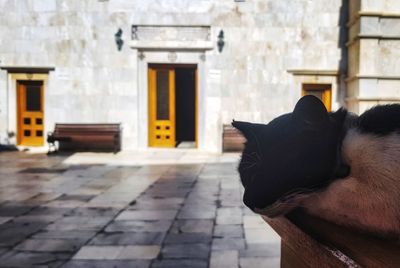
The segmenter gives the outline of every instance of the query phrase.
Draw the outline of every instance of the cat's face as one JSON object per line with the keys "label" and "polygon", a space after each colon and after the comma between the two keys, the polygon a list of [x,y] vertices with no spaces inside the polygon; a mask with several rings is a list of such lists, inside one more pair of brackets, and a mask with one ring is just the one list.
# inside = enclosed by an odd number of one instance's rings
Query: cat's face
{"label": "cat's face", "polygon": [[297,103],[293,112],[279,117],[273,120],[267,125],[235,121],[231,124],[241,131],[247,140],[239,167],[239,172],[245,191],[243,199],[245,204],[254,211],[271,217],[284,214],[297,205],[300,198],[325,186],[334,178],[337,167],[337,144],[343,118],[338,123],[335,117],[329,115],[321,101],[313,96],[305,96]]}

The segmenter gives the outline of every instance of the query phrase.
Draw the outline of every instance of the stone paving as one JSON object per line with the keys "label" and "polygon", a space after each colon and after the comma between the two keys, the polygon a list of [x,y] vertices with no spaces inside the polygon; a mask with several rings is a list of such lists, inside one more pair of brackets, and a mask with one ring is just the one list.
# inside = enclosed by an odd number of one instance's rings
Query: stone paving
{"label": "stone paving", "polygon": [[279,267],[280,255],[280,241],[278,236],[256,215],[243,206],[241,199],[243,191],[236,171],[237,157],[197,156],[180,157],[169,152],[137,154],[133,157],[113,155],[95,155],[51,156],[16,152],[0,154],[0,267],[172,267],[209,267],[213,268],[236,267]]}

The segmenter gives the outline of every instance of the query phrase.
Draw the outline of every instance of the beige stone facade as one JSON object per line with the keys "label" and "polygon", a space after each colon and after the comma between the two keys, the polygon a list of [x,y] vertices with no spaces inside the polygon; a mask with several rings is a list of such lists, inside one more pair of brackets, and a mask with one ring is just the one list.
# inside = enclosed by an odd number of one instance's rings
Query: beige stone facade
{"label": "beige stone facade", "polygon": [[348,24],[349,30],[349,39],[347,44],[349,51],[349,70],[347,80],[348,87],[346,100],[348,108],[355,112],[361,112],[375,105],[395,102],[399,102],[400,94],[400,2],[393,0],[377,1],[358,0],[354,1],[350,1],[350,16]]}
{"label": "beige stone facade", "polygon": [[[123,150],[148,150],[148,98],[147,69],[150,64],[193,64],[197,66],[197,130],[199,151],[221,152],[222,126],[233,119],[267,122],[276,116],[290,111],[303,92],[305,83],[330,85],[332,110],[345,105],[353,112],[361,112],[372,105],[400,100],[400,4],[395,0],[350,0],[350,5],[344,0],[248,0],[244,1],[224,0],[179,1],[169,0],[140,1],[134,0],[0,0],[0,103],[0,142],[17,143],[12,134],[18,131],[16,120],[15,73],[43,72],[47,74],[44,91],[44,108],[45,134],[53,129],[56,122],[121,122],[123,126]],[[122,30],[122,50],[117,49],[115,38],[118,28]],[[224,46],[220,53],[217,44],[220,31],[224,32]]]}

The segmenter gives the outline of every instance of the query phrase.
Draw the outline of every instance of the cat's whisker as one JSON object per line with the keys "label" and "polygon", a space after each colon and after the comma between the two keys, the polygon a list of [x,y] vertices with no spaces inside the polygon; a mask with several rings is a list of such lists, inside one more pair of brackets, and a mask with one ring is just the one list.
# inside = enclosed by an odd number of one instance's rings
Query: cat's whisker
{"label": "cat's whisker", "polygon": [[253,163],[252,165],[244,167],[243,170],[246,170],[251,168],[255,166],[257,163]]}
{"label": "cat's whisker", "polygon": [[258,159],[256,158],[252,155],[253,153],[252,154],[244,153],[243,151],[242,155],[245,156],[249,157],[251,159],[256,161]]}
{"label": "cat's whisker", "polygon": [[261,150],[260,142],[258,140],[257,136],[253,134],[253,135],[257,144],[257,148],[261,156],[262,157],[263,157],[263,153],[262,155]]}
{"label": "cat's whisker", "polygon": [[254,162],[245,162],[241,161],[240,164],[254,164]]}
{"label": "cat's whisker", "polygon": [[257,152],[253,152],[250,154],[254,154],[257,160],[261,161],[261,159],[259,155],[258,156]]}

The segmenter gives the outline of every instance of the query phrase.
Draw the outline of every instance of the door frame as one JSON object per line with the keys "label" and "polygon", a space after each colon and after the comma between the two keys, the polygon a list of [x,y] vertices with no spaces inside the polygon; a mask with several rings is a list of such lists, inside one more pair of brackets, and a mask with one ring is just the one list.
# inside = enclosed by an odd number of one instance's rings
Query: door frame
{"label": "door frame", "polygon": [[[195,115],[194,122],[195,139],[194,141],[197,149],[198,145],[198,79],[198,66],[195,64],[156,64],[148,63],[148,77],[149,81],[148,88],[148,96],[152,95],[150,92],[151,90],[150,85],[151,79],[150,74],[152,68],[153,70],[160,69],[173,69],[174,73],[173,77],[175,80],[175,68],[195,68],[194,91],[194,101],[195,105],[194,110]],[[172,89],[174,91],[173,96],[174,100],[172,102],[175,110],[176,102],[176,86],[175,81],[170,81],[170,87],[173,82]],[[148,128],[149,140],[150,138],[150,127],[151,129],[150,123],[151,123],[149,119],[151,115],[151,113],[155,113],[155,111],[151,111],[149,106],[148,120],[149,120]],[[173,114],[173,120],[176,120],[176,109]],[[174,126],[175,128],[174,133],[176,136],[176,122]],[[150,97],[148,102],[152,101]],[[150,139],[148,145],[150,148]]]}
{"label": "door frame", "polygon": [[[148,69],[149,83],[148,91],[149,97],[149,107],[148,118],[149,147],[165,147],[174,148],[176,143],[176,115],[175,117],[176,111],[174,108],[175,106],[175,92],[176,94],[174,79],[175,81],[175,73],[173,67],[169,66],[162,66],[157,67],[149,65]],[[157,120],[157,71],[160,70],[167,71],[168,79],[168,108],[168,120]],[[169,140],[161,146],[155,144],[160,142],[154,136],[156,132],[152,133],[152,132],[158,123],[157,128],[168,128],[168,130],[159,130],[160,139],[165,135]]]}
{"label": "door frame", "polygon": [[[138,59],[138,99],[137,104],[139,110],[137,120],[137,125],[135,128],[137,138],[137,149],[146,151],[154,147],[149,147],[148,136],[148,68],[149,64],[155,65],[160,64],[166,64],[184,66],[186,65],[197,66],[196,87],[196,109],[197,117],[195,121],[196,131],[197,148],[192,149],[194,150],[205,151],[210,151],[210,149],[206,147],[206,141],[204,140],[205,126],[205,88],[206,84],[205,77],[206,69],[204,55],[201,51],[188,51],[176,52],[177,58],[173,63],[168,57],[170,52],[166,51],[148,51],[144,52],[138,52],[142,54]],[[213,119],[218,120],[218,116],[214,116]]]}
{"label": "door frame", "polygon": [[[16,88],[17,92],[17,130],[16,134],[17,140],[17,145],[24,146],[30,146],[39,147],[43,146],[45,142],[44,129],[44,121],[45,123],[44,113],[45,109],[44,104],[44,82],[41,80],[17,80]],[[24,140],[22,132],[24,131],[23,127],[24,123],[22,123],[22,116],[23,118],[22,112],[24,111],[23,106],[26,105],[26,98],[24,99],[26,92],[23,94],[22,90],[23,86],[26,90],[27,87],[23,85],[30,82],[40,82],[40,98],[41,110],[39,111],[42,115],[42,122],[40,131],[43,131],[39,143],[38,138],[34,143],[33,141],[29,142],[31,144],[22,144],[23,140]],[[31,126],[37,124],[35,120],[31,120]],[[38,113],[37,111],[30,113]],[[33,130],[32,132],[31,137],[33,134]],[[38,130],[37,128],[34,129]]]}
{"label": "door frame", "polygon": [[[7,131],[9,134],[9,139],[10,143],[17,145],[18,125],[18,119],[17,112],[18,114],[17,91],[17,80],[40,81],[43,83],[43,105],[44,109],[43,114],[44,119],[43,126],[43,132],[44,142],[42,147],[46,147],[46,142],[45,137],[47,136],[48,122],[46,119],[47,118],[46,99],[48,84],[48,73],[8,73],[7,90]],[[29,146],[21,145],[21,147],[31,147]]]}
{"label": "door frame", "polygon": [[302,96],[306,95],[308,91],[318,91],[322,92],[322,101],[326,108],[329,113],[332,109],[332,84],[324,83],[303,83],[302,86]]}

